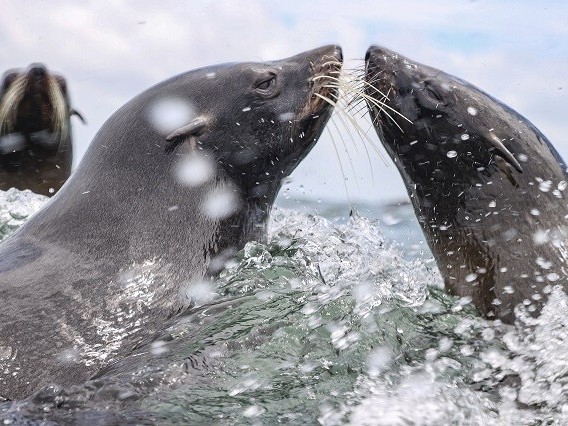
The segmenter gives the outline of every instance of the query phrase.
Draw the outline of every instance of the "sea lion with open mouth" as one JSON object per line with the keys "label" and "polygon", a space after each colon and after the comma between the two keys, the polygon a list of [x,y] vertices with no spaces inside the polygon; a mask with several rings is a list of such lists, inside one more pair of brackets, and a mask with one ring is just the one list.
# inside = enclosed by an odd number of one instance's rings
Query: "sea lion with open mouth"
{"label": "sea lion with open mouth", "polygon": [[0,247],[0,395],[12,399],[21,398],[47,383],[66,385],[83,382],[102,367],[123,356],[162,328],[167,319],[188,305],[187,290],[202,285],[203,279],[218,272],[225,260],[251,240],[265,240],[268,215],[283,181],[314,146],[332,112],[332,105],[323,99],[336,93],[324,76],[337,76],[343,60],[339,46],[326,46],[275,62],[225,64],[191,71],[163,82],[143,92],[113,114],[96,135],[77,170],[58,194]]}
{"label": "sea lion with open mouth", "polygon": [[531,315],[537,315],[554,286],[567,287],[566,260],[566,242],[568,210],[565,192],[568,180],[565,163],[544,135],[522,116],[469,83],[379,46],[372,46],[366,53],[366,98],[376,131],[403,178],[422,229],[449,291],[457,295],[469,297],[484,316],[511,322],[515,319],[515,306],[522,304]]}
{"label": "sea lion with open mouth", "polygon": [[0,191],[14,187],[20,190],[29,189],[36,193],[51,196],[61,187],[70,175],[73,155],[70,117],[75,114],[84,122],[83,117],[70,106],[67,82],[63,76],[50,72],[43,64],[35,63],[26,70],[15,69],[7,71],[3,77],[0,92]]}

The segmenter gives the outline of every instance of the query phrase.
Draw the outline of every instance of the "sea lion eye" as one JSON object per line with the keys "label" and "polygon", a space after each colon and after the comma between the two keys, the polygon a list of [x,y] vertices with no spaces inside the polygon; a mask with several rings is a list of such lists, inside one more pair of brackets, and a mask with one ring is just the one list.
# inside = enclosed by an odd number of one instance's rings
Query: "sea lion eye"
{"label": "sea lion eye", "polygon": [[270,88],[275,82],[276,80],[276,76],[272,75],[269,78],[262,80],[256,84],[256,88],[262,90],[266,90]]}
{"label": "sea lion eye", "polygon": [[443,97],[438,94],[430,85],[427,85],[425,88],[426,93],[432,98],[436,100],[441,102],[443,101]]}

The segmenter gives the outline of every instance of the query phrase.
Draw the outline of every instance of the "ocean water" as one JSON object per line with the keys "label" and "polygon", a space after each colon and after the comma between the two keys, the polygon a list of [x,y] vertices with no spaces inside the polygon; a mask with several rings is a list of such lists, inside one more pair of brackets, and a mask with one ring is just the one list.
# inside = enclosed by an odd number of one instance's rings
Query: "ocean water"
{"label": "ocean water", "polygon": [[[562,292],[554,293],[539,319],[521,318],[514,327],[481,319],[467,300],[447,295],[409,205],[349,206],[281,198],[271,217],[269,244],[249,243],[214,283],[194,290],[196,306],[164,326],[164,332],[151,344],[136,351],[86,383],[66,388],[48,386],[25,400],[0,403],[0,420],[7,424],[54,424],[75,422],[81,424],[324,424],[385,425],[496,424],[507,425],[568,424],[568,320],[565,316],[568,300]],[[13,231],[48,199],[28,192],[0,192],[0,239]]]}

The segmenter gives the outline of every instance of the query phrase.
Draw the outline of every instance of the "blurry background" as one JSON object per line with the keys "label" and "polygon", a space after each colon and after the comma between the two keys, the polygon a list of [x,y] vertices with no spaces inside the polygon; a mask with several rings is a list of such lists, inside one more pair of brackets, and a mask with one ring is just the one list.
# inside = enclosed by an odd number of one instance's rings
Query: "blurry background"
{"label": "blurry background", "polygon": [[[89,121],[86,127],[73,118],[77,164],[98,129],[115,110],[138,93],[161,80],[193,68],[231,61],[261,61],[281,58],[328,43],[339,43],[343,48],[347,68],[361,67],[366,49],[373,43],[385,45],[413,59],[440,68],[475,84],[523,114],[546,134],[564,157],[568,159],[568,74],[568,3],[559,0],[461,1],[454,0],[418,1],[285,1],[103,1],[93,0],[73,1],[6,0],[0,4],[0,73],[12,67],[26,67],[32,62],[43,62],[51,69],[62,73],[68,79],[72,103]],[[370,148],[372,171],[360,138],[354,142],[346,138],[351,164],[332,123],[313,151],[294,173],[286,187],[290,197],[348,204],[347,200],[380,203],[406,199],[406,193],[398,173],[382,149],[384,161]],[[333,135],[343,162],[344,177],[329,132]],[[368,134],[378,144],[377,136],[372,128]]]}

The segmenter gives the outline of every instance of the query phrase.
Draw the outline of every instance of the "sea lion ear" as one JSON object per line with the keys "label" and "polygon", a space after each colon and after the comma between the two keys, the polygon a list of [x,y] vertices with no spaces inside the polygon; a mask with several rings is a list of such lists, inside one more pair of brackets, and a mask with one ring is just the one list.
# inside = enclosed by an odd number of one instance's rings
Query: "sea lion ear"
{"label": "sea lion ear", "polygon": [[200,116],[195,118],[188,124],[176,130],[165,138],[168,143],[166,147],[166,152],[170,153],[180,144],[185,141],[194,137],[197,137],[203,134],[208,124],[207,118],[203,116]]}
{"label": "sea lion ear", "polygon": [[19,74],[19,72],[14,70],[7,70],[2,77],[2,83],[0,87],[0,96],[1,98],[4,94],[4,93],[14,81],[18,78]]}
{"label": "sea lion ear", "polygon": [[508,163],[516,169],[519,173],[523,172],[522,168],[520,164],[509,150],[505,146],[499,138],[493,133],[489,132],[490,133],[486,136],[486,140],[495,147],[499,155]]}
{"label": "sea lion ear", "polygon": [[70,116],[76,115],[74,116],[76,116],[80,119],[83,124],[87,124],[86,120],[81,113],[74,109],[71,109],[70,112]]}

